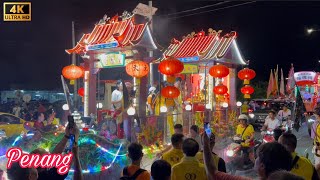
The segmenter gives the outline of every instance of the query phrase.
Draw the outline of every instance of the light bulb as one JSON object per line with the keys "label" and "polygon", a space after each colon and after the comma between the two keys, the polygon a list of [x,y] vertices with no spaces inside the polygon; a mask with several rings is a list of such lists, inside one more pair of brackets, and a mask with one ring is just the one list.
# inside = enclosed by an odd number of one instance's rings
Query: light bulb
{"label": "light bulb", "polygon": [[168,111],[166,110],[168,110],[166,106],[162,106],[161,108],[160,106],[160,112],[164,113]]}
{"label": "light bulb", "polygon": [[64,104],[62,107],[62,109],[66,111],[70,109],[69,108],[68,104]]}
{"label": "light bulb", "polygon": [[242,102],[239,101],[236,103],[237,107],[238,107],[242,106]]}
{"label": "light bulb", "polygon": [[188,111],[190,111],[192,108],[190,104],[189,104],[185,106],[185,110]]}
{"label": "light bulb", "polygon": [[131,116],[135,114],[135,108],[133,107],[129,107],[127,111],[127,114]]}

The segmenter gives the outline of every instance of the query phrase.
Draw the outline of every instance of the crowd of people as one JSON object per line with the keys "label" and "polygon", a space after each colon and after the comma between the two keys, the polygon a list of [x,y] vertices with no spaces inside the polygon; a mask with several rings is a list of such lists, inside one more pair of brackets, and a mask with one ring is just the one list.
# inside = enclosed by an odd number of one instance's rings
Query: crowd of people
{"label": "crowd of people", "polygon": [[[133,178],[139,180],[146,180],[150,179],[157,180],[170,180],[190,179],[194,180],[198,179],[237,180],[249,180],[250,178],[232,175],[226,172],[226,165],[223,159],[213,152],[216,141],[215,135],[199,134],[199,128],[195,126],[191,127],[189,137],[184,137],[181,124],[174,125],[174,133],[171,137],[171,144],[157,155],[161,158],[153,162],[150,173],[145,170],[140,168],[141,161],[143,156],[142,145],[135,143],[130,143],[128,150],[128,154],[132,161],[132,164],[124,168],[121,175],[123,179]],[[257,173],[260,179],[295,180],[318,180],[320,172],[320,164],[316,162],[315,167],[308,158],[300,156],[296,153],[297,141],[297,137],[289,131],[284,131],[278,136],[274,142],[264,143],[260,146],[256,152],[256,156],[254,165],[254,169]],[[253,138],[254,129],[251,125],[247,123],[248,117],[243,114],[238,117],[240,123],[236,131],[237,135],[245,138],[240,145],[249,148]],[[318,109],[318,118],[320,123],[320,109]],[[270,117],[272,122],[277,118]],[[314,143],[320,142],[316,138]],[[286,109],[283,110],[288,114]],[[272,115],[277,116],[274,112]]]}

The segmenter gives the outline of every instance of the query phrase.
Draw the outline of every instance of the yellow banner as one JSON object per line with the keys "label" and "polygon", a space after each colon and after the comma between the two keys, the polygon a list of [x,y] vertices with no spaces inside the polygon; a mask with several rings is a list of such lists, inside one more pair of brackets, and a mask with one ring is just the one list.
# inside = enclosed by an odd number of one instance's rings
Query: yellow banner
{"label": "yellow banner", "polygon": [[188,64],[184,64],[184,70],[180,73],[183,74],[195,74],[199,72],[198,65]]}

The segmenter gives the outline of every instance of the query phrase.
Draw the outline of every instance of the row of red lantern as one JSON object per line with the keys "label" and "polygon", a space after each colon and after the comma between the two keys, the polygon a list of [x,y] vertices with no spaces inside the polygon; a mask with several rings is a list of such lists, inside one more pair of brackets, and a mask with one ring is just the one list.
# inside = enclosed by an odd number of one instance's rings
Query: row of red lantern
{"label": "row of red lantern", "polygon": [[[219,64],[213,66],[209,69],[209,73],[212,77],[217,78],[223,78],[229,75],[229,68],[226,66]],[[221,81],[220,82],[217,86],[215,86],[213,90],[215,94],[219,96],[220,97],[224,97],[222,96],[229,92],[227,86],[223,85]]]}
{"label": "row of red lantern", "polygon": [[[184,70],[184,65],[180,60],[173,58],[170,57],[160,62],[158,69],[161,74],[167,75],[167,82],[173,84],[175,80],[175,79],[174,75],[180,73]],[[171,99],[176,98],[180,95],[180,90],[177,88],[173,86],[166,86],[161,90],[161,94],[163,97]]]}
{"label": "row of red lantern", "polygon": [[245,68],[241,70],[238,73],[238,78],[244,81],[244,84],[245,86],[241,88],[241,93],[244,94],[244,98],[249,99],[251,95],[254,91],[254,88],[249,85],[251,79],[253,79],[256,75],[255,71],[251,69],[247,68]]}

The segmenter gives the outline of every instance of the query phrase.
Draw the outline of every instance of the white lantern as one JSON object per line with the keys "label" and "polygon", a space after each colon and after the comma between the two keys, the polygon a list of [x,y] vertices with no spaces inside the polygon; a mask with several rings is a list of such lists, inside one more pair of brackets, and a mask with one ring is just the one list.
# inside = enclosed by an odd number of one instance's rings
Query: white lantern
{"label": "white lantern", "polygon": [[129,107],[127,111],[127,114],[131,116],[135,114],[135,108],[133,107]]}
{"label": "white lantern", "polygon": [[103,104],[101,103],[97,103],[96,107],[99,109],[101,109],[103,106]]}
{"label": "white lantern", "polygon": [[236,103],[237,107],[241,107],[242,106],[242,102],[239,101]]}
{"label": "white lantern", "polygon": [[228,103],[226,102],[225,101],[222,105],[223,108],[228,108]]}
{"label": "white lantern", "polygon": [[190,111],[192,108],[190,104],[189,104],[185,106],[185,110],[188,111]]}
{"label": "white lantern", "polygon": [[212,107],[212,105],[210,104],[206,104],[206,109],[211,109]]}
{"label": "white lantern", "polygon": [[160,112],[165,113],[166,113],[168,109],[167,108],[166,106],[162,106],[161,108],[160,106]]}
{"label": "white lantern", "polygon": [[64,104],[62,107],[62,109],[66,111],[70,109],[69,108],[68,104]]}

